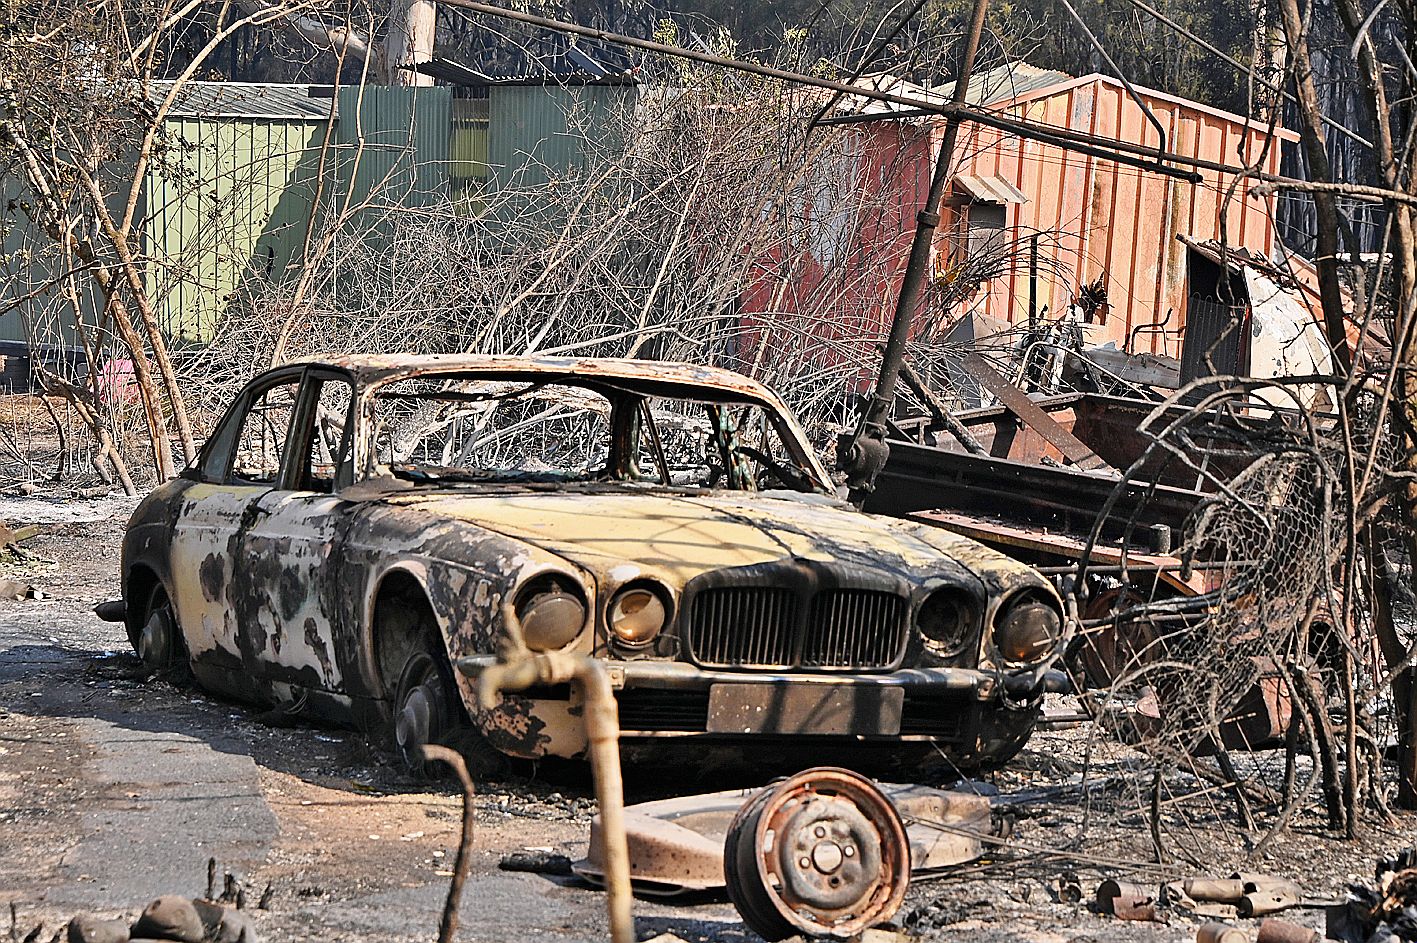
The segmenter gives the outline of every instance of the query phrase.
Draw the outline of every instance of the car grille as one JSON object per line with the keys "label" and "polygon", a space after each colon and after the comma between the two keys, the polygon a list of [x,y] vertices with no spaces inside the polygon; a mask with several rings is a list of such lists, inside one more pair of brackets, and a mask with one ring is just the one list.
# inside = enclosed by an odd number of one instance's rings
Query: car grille
{"label": "car grille", "polygon": [[694,595],[685,622],[686,640],[691,657],[704,667],[741,668],[764,670],[797,668],[870,670],[891,668],[900,658],[905,641],[907,600],[896,593],[863,589],[832,589],[821,591],[807,601],[807,618],[801,619],[803,597],[789,588],[753,586],[707,588]]}
{"label": "car grille", "polygon": [[889,667],[897,658],[901,645],[901,628],[904,622],[905,600],[898,595],[879,591],[849,590],[830,590],[821,593],[814,599],[802,650],[801,667],[823,668]]}
{"label": "car grille", "polygon": [[960,736],[962,717],[967,707],[956,697],[941,697],[907,691],[903,705],[900,728],[900,735],[925,735],[947,739],[955,739]]}
{"label": "car grille", "polygon": [[617,695],[620,728],[629,731],[703,732],[706,728],[709,708],[709,690],[695,691],[663,690],[647,688],[621,690]]}

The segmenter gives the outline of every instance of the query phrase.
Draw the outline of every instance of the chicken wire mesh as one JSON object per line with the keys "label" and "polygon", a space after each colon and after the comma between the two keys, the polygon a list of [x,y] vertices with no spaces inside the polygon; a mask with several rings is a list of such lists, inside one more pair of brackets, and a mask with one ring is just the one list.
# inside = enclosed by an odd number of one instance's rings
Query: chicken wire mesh
{"label": "chicken wire mesh", "polygon": [[[1093,689],[1084,697],[1097,720],[1087,746],[1093,776],[1110,777],[1111,789],[1096,793],[1095,805],[1110,821],[1145,820],[1154,856],[1206,867],[1240,866],[1284,826],[1306,816],[1322,819],[1342,776],[1381,778],[1380,760],[1359,771],[1364,756],[1380,757],[1387,719],[1380,704],[1383,672],[1371,644],[1369,591],[1350,555],[1351,482],[1361,480],[1365,455],[1376,469],[1389,468],[1395,456],[1361,395],[1342,415],[1319,415],[1306,408],[1313,390],[1299,383],[1212,378],[1191,384],[1157,407],[1138,429],[1150,443],[1119,479],[1097,517],[1078,568],[1089,576],[1071,588],[1083,629],[1073,664]],[[1346,738],[1350,771],[1339,769]]]}

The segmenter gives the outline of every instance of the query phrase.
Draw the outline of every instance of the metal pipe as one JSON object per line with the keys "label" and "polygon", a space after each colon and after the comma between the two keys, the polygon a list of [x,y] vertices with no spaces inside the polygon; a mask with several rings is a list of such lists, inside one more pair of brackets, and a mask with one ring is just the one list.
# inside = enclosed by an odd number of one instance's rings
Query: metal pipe
{"label": "metal pipe", "polygon": [[1037,306],[1038,252],[1039,235],[1035,233],[1030,240],[1029,278],[1028,326],[1030,332],[1036,331],[1038,313]]}
{"label": "metal pipe", "polygon": [[[1083,568],[1086,574],[1179,572],[1189,570],[1200,571],[1217,570],[1245,566],[1256,566],[1261,561],[1230,561],[1225,563],[1193,563],[1158,564],[1142,563],[1089,565]],[[1076,573],[1078,568],[1077,564],[1065,564],[1035,567],[1036,572],[1042,575],[1063,575]]]}
{"label": "metal pipe", "polygon": [[1133,382],[1089,359],[1086,354],[1064,345],[1052,341],[1038,340],[1029,344],[1022,354],[1025,363],[1035,348],[1044,347],[1055,349],[1065,358],[1070,356],[1121,384],[1130,388],[1136,393],[1137,397],[1153,403],[1163,402],[1164,398],[1142,386]]}
{"label": "metal pipe", "polygon": [[439,943],[453,943],[459,924],[460,904],[470,865],[474,841],[475,817],[475,786],[461,754],[445,746],[434,744],[429,744],[422,747],[424,759],[444,762],[453,769],[463,790],[463,812],[459,845],[454,866],[454,870],[441,921],[438,939]]}
{"label": "metal pipe", "polygon": [[[958,110],[964,120],[1009,132],[1023,138],[1052,144],[1066,150],[1076,150],[1119,163],[1198,182],[1203,179],[1196,174],[1181,174],[1175,169],[1156,162],[1157,149],[1116,139],[1099,136],[1055,125],[1033,122],[1007,116],[1002,112],[966,105]],[[1245,167],[1173,152],[1166,152],[1159,157],[1168,164],[1178,164],[1218,173],[1249,177],[1262,182],[1309,187],[1309,182],[1282,175],[1270,174]],[[823,125],[845,124],[913,117],[929,117],[947,113],[951,106],[941,105],[936,107],[923,107],[882,113],[835,116],[819,121]],[[1147,157],[1144,161],[1127,160],[1126,153]]]}
{"label": "metal pipe", "polygon": [[938,108],[907,108],[883,112],[863,113],[838,115],[817,119],[814,124],[824,126],[864,123],[886,120],[895,120],[918,117],[938,117],[941,113]]}
{"label": "metal pipe", "polygon": [[[986,126],[993,126],[1012,133],[1058,147],[1062,149],[1100,158],[1122,165],[1137,167],[1164,176],[1180,179],[1193,184],[1204,183],[1204,178],[1199,172],[1184,170],[1157,162],[1155,149],[1140,149],[1146,158],[1129,156],[1124,142],[1102,139],[1103,144],[1096,144],[1083,140],[1081,135],[1064,135],[1020,122],[1009,122],[1009,127],[1004,127],[1004,122],[981,110],[965,110],[965,119]],[[1179,163],[1199,163],[1187,161],[1182,156],[1162,153],[1162,159],[1170,160],[1174,155]],[[1233,172],[1246,175],[1245,168],[1235,168]]]}
{"label": "metal pipe", "polygon": [[942,400],[933,393],[911,367],[909,363],[902,360],[901,368],[902,377],[910,388],[923,402],[936,420],[940,422],[970,453],[987,457],[988,452],[966,427],[951,413]]}
{"label": "metal pipe", "polygon": [[[911,325],[933,249],[934,235],[940,221],[939,208],[946,185],[952,173],[954,153],[960,122],[959,113],[946,114],[944,131],[925,206],[917,215],[917,224],[906,269],[904,273],[876,385],[854,433],[839,451],[839,465],[847,474],[851,501],[859,506],[875,486],[875,480],[889,455],[884,421],[892,405]],[[964,104],[982,34],[989,0],[976,0],[951,103],[957,107]]]}
{"label": "metal pipe", "polygon": [[[818,122],[824,125],[871,120],[886,120],[897,116],[950,114],[959,113],[963,120],[1007,131],[1018,136],[1133,167],[1195,183],[1203,182],[1203,178],[1197,173],[1182,170],[1155,162],[1156,149],[1134,145],[1113,139],[1084,134],[1067,129],[1002,117],[1000,113],[965,104],[958,109],[938,110],[917,109],[881,114],[833,117]],[[1164,160],[1200,166],[1210,162],[1168,152],[1161,155]],[[1257,176],[1244,168],[1218,164],[1205,169],[1215,169],[1230,173]],[[1145,159],[1128,156],[1128,152],[1143,155]]]}
{"label": "metal pipe", "polygon": [[[1058,146],[1065,149],[1082,149],[1074,145],[1083,145],[1109,149],[1150,158],[1144,163],[1131,163],[1161,173],[1177,169],[1156,164],[1157,149],[1111,138],[1107,138],[1059,126],[1036,123],[1006,116],[1002,113],[978,108],[967,108],[963,111],[966,120]],[[1231,165],[1167,151],[1160,154],[1160,160],[1234,175],[1245,175],[1259,179],[1282,179],[1275,175],[1268,175],[1239,166]],[[1196,183],[1202,180],[1199,175],[1193,174],[1184,177]],[[1299,182],[1294,178],[1281,178],[1286,181]],[[1111,160],[1112,156],[1102,153],[1102,157]]]}
{"label": "metal pipe", "polygon": [[475,685],[479,702],[485,711],[495,709],[503,691],[523,690],[537,684],[551,685],[578,682],[584,701],[584,721],[602,826],[607,904],[612,943],[635,943],[628,848],[624,820],[623,783],[618,745],[619,735],[618,713],[609,678],[601,662],[586,656],[554,652],[531,655],[483,668]]}

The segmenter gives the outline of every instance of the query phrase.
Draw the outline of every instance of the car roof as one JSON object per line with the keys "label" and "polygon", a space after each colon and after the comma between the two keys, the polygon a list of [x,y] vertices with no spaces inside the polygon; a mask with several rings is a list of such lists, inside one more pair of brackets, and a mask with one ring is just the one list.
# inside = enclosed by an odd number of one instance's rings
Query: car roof
{"label": "car roof", "polygon": [[636,387],[704,388],[733,393],[778,405],[778,399],[769,389],[757,381],[731,370],[683,362],[613,358],[579,358],[468,354],[400,354],[343,355],[311,359],[306,363],[341,368],[354,374],[362,384],[377,385],[399,379],[426,375],[483,373],[575,377],[592,380],[625,381]]}

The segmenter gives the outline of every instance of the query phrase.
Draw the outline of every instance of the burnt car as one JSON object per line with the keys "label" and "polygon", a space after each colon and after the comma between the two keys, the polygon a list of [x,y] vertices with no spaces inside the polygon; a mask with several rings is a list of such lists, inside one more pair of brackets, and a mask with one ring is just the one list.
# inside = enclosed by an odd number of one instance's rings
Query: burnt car
{"label": "burnt car", "polygon": [[124,623],[135,649],[149,665],[177,667],[214,692],[382,732],[415,767],[421,744],[474,734],[509,755],[578,757],[587,747],[577,689],[554,685],[507,696],[485,711],[474,696],[475,677],[514,627],[532,650],[592,654],[609,668],[626,744],[672,738],[810,745],[915,744],[968,768],[1004,762],[1023,745],[1036,720],[1046,675],[1071,633],[1055,589],[1028,566],[942,528],[860,512],[841,500],[794,418],[770,390],[734,372],[686,364],[629,360],[403,355],[351,357],[283,366],[258,375],[236,398],[190,468],[146,497],[130,520],[122,550],[122,602],[99,607]]}

